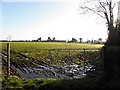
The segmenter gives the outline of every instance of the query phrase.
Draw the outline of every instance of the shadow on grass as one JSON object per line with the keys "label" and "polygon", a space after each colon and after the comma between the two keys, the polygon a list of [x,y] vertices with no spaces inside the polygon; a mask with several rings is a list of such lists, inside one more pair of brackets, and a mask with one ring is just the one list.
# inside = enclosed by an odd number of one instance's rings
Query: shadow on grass
{"label": "shadow on grass", "polygon": [[108,77],[104,75],[103,68],[100,67],[103,67],[103,64],[99,62],[101,61],[96,60],[98,61],[94,61],[94,63],[93,63],[96,68],[97,69],[93,72],[91,72],[87,73],[87,76],[81,79],[70,79],[72,80],[62,79],[46,78],[42,78],[26,79],[20,78],[16,76],[9,76],[6,80],[4,77],[2,81],[3,83],[3,90],[51,90],[68,89],[70,90],[79,89],[96,88],[120,88],[120,77],[116,75],[115,77],[108,80],[107,78]]}

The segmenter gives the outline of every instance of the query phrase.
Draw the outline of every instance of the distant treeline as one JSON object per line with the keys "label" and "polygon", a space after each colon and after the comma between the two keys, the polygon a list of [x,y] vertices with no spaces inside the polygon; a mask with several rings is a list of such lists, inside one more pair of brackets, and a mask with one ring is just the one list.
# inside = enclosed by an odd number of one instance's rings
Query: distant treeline
{"label": "distant treeline", "polygon": [[104,44],[104,42],[102,42],[95,40],[88,40],[84,42],[73,41],[69,40],[71,41],[62,40],[58,40],[52,41],[44,40],[40,41],[34,40],[10,40],[12,41],[4,40],[0,40],[0,42],[60,42],[73,43],[85,43],[98,44]]}
{"label": "distant treeline", "polygon": [[[11,42],[61,42],[74,43],[89,43],[96,44],[100,44],[104,43],[102,40],[102,38],[100,38],[97,40],[88,40],[84,42],[83,41],[82,37],[81,39],[80,37],[79,40],[78,40],[74,38],[73,38],[70,40],[57,40],[54,36],[53,38],[49,37],[48,36],[47,40],[42,40],[42,38],[40,37],[35,40],[11,40]],[[0,42],[8,42],[10,40],[0,40]]]}
{"label": "distant treeline", "polygon": [[[10,42],[66,42],[66,40],[58,40],[52,41],[44,40],[40,41],[34,40],[11,40]],[[0,40],[0,42],[9,42],[8,40]]]}

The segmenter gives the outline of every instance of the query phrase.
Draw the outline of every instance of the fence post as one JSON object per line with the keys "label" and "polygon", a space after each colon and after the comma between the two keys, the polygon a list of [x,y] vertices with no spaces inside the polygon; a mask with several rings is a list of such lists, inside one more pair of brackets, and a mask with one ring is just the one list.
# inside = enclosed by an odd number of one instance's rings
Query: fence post
{"label": "fence post", "polygon": [[10,74],[10,43],[7,43],[7,78]]}
{"label": "fence post", "polygon": [[[85,59],[85,57],[84,59],[83,63],[84,65],[83,67],[84,71],[83,69],[85,75]],[[84,57],[87,56],[85,54],[85,48],[84,50]]]}

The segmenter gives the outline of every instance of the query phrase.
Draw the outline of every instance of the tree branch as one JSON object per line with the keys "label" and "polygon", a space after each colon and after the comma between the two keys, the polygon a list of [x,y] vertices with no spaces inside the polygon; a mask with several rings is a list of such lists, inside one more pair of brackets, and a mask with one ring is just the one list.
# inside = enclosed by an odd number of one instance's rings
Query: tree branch
{"label": "tree branch", "polygon": [[82,4],[84,5],[80,4],[83,6],[78,6],[82,9],[80,10],[83,10],[82,14],[93,12],[95,14],[96,14],[106,20],[108,27],[108,28],[112,26],[113,26],[114,18],[113,10],[117,3],[116,2],[115,0],[113,4],[112,0],[103,0],[105,1],[101,0],[93,0],[95,1],[89,0],[89,1],[85,1],[87,2]]}
{"label": "tree branch", "polygon": [[[99,15],[99,11],[95,11],[94,8],[84,7],[79,6],[81,7],[79,8],[86,10],[84,12],[92,11],[93,12],[101,17],[105,19],[105,17],[100,14]],[[84,14],[83,12],[82,14]]]}

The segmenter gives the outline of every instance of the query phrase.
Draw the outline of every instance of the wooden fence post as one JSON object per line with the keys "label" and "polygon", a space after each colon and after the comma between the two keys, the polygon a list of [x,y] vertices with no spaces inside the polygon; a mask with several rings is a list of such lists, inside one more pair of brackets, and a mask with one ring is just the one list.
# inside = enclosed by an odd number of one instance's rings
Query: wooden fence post
{"label": "wooden fence post", "polygon": [[85,55],[86,57],[85,53],[86,55],[85,50],[84,48],[84,54],[83,58],[84,56],[83,66],[84,64],[83,69],[84,75],[85,73]]}
{"label": "wooden fence post", "polygon": [[10,74],[10,43],[7,43],[7,78]]}

